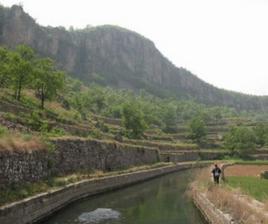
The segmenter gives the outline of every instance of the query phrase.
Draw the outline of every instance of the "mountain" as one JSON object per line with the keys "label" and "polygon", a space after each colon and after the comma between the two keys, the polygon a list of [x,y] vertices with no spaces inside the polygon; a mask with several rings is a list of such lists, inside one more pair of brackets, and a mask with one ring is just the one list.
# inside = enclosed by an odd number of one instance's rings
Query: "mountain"
{"label": "mountain", "polygon": [[58,67],[66,71],[73,76],[87,83],[95,82],[119,88],[129,88],[135,90],[144,89],[156,95],[161,96],[175,97],[183,99],[193,99],[199,102],[211,105],[221,105],[234,107],[239,110],[268,110],[268,97],[261,97],[248,95],[220,89],[213,86],[203,81],[185,69],[177,67],[161,54],[152,41],[132,31],[119,27],[109,25],[96,27],[89,27],[79,30],[67,30],[61,27],[44,27],[36,23],[34,19],[24,12],[23,8],[15,5],[10,8],[0,7],[0,44],[10,47],[14,47],[19,44],[26,44],[32,47],[42,56],[48,56],[56,60]]}

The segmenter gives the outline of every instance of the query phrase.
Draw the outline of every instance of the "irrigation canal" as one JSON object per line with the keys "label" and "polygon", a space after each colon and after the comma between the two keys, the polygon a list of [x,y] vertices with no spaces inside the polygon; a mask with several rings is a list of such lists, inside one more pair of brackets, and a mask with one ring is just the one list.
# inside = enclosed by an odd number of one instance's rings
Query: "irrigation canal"
{"label": "irrigation canal", "polygon": [[199,213],[191,201],[187,198],[186,194],[187,186],[190,181],[191,171],[189,170],[170,174],[135,185],[126,188],[87,198],[72,204],[54,215],[48,219],[42,222],[42,224],[205,224]]}

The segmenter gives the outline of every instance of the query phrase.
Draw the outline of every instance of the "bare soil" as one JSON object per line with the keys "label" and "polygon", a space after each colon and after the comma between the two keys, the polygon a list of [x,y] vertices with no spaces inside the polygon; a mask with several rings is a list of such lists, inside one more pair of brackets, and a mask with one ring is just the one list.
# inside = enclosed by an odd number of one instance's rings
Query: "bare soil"
{"label": "bare soil", "polygon": [[268,165],[234,165],[226,168],[224,172],[225,176],[259,176],[263,171],[268,170]]}

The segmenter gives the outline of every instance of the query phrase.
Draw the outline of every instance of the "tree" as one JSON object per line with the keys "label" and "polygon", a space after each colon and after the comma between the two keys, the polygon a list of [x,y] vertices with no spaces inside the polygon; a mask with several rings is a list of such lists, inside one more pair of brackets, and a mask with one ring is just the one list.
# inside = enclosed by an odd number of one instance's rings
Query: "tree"
{"label": "tree", "polygon": [[249,152],[247,151],[254,150],[256,147],[256,137],[254,132],[251,128],[245,127],[233,127],[224,137],[224,147],[234,152],[238,152],[243,154]]}
{"label": "tree", "polygon": [[262,124],[257,124],[255,128],[254,126],[253,132],[254,131],[256,138],[256,144],[257,144],[261,147],[262,147],[266,144],[268,143],[268,125]]}
{"label": "tree", "polygon": [[146,128],[146,125],[144,120],[144,116],[142,112],[139,108],[137,104],[133,102],[128,103],[124,104],[122,112],[123,116],[123,124],[126,129],[128,132],[129,137],[138,138],[140,138],[143,134]]}
{"label": "tree", "polygon": [[7,87],[10,80],[10,71],[9,73],[10,65],[10,54],[8,50],[6,48],[0,47],[0,88],[3,87]]}
{"label": "tree", "polygon": [[41,102],[41,109],[44,109],[44,104],[45,100],[49,99],[50,100],[51,99],[57,94],[58,90],[62,89],[64,84],[64,80],[65,74],[62,72],[55,69],[52,59],[46,58],[44,59],[37,59],[36,64],[34,72],[34,83],[33,85],[39,98]]}
{"label": "tree", "polygon": [[105,93],[103,89],[98,86],[93,85],[92,87],[91,85],[90,92],[89,90],[87,95],[88,99],[88,103],[87,107],[91,109],[92,110],[97,113],[101,113],[104,108],[105,108],[106,104],[106,97],[107,93]]}
{"label": "tree", "polygon": [[164,123],[165,126],[164,129],[166,132],[176,132],[177,128],[176,126],[177,118],[177,109],[174,105],[168,104],[164,109],[164,111],[162,119]]}
{"label": "tree", "polygon": [[206,126],[204,120],[200,117],[198,116],[194,118],[190,121],[189,127],[190,133],[190,137],[195,141],[199,143],[201,143],[203,141],[207,134],[207,131]]}
{"label": "tree", "polygon": [[19,45],[16,49],[16,51],[11,53],[10,73],[12,74],[11,77],[11,82],[15,92],[15,97],[19,102],[21,98],[21,92],[24,87],[30,83],[33,73],[33,69],[32,65],[34,57],[34,53],[32,49],[28,47],[23,45]]}

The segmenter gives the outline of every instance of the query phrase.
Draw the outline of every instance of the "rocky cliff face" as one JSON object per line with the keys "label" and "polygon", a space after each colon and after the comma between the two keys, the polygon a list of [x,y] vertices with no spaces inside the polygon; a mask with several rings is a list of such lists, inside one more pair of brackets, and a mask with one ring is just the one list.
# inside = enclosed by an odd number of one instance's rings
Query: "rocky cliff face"
{"label": "rocky cliff face", "polygon": [[43,27],[39,25],[27,14],[18,5],[11,8],[0,8],[0,44],[12,47],[22,43],[32,46],[41,56],[49,56],[55,59],[59,67],[87,83],[96,82],[117,87],[136,89],[144,89],[154,94],[162,96],[175,96],[181,98],[193,99],[207,104],[231,106],[238,109],[259,110],[263,110],[268,108],[268,101],[267,97],[260,97],[250,96],[223,90],[214,87],[201,80],[186,70],[175,66],[158,51],[153,42],[134,32],[119,27],[109,26],[94,27],[82,30],[71,31],[67,31],[63,28]]}

